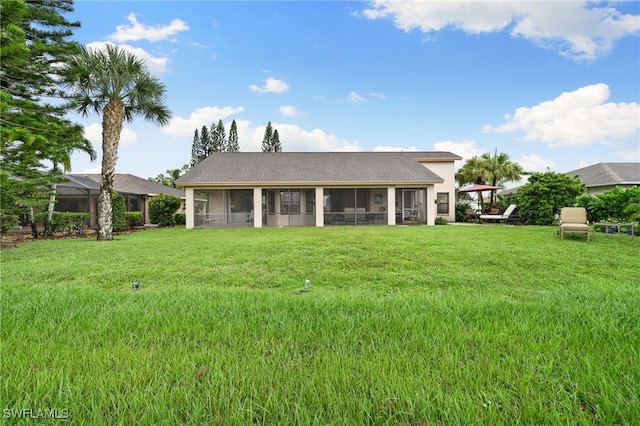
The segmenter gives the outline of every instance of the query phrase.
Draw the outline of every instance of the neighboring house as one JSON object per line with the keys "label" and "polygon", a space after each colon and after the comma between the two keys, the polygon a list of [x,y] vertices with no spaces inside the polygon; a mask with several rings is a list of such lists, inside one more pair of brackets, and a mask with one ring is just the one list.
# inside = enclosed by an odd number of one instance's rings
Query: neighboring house
{"label": "neighboring house", "polygon": [[[226,226],[304,226],[426,223],[432,226],[438,216],[450,221],[455,221],[455,195],[454,162],[462,158],[450,152],[283,152],[275,153],[254,152],[250,153],[213,153],[178,179],[177,183],[186,189],[186,228]],[[198,207],[194,195],[195,191],[208,199],[206,205]]]}
{"label": "neighboring house", "polygon": [[567,176],[578,176],[587,188],[585,194],[590,196],[601,194],[619,187],[623,189],[640,186],[640,162],[634,163],[599,163],[565,173]]}
{"label": "neighboring house", "polygon": [[[55,211],[86,212],[91,214],[91,227],[97,227],[96,217],[98,196],[100,191],[100,174],[70,174],[65,176],[70,180],[57,185],[57,201]],[[113,189],[125,198],[127,211],[142,211],[145,223],[149,223],[148,206],[149,200],[154,196],[160,194],[176,195],[182,199],[183,203],[179,212],[184,212],[185,191],[180,190],[162,185],[158,183],[129,174],[115,174]],[[204,201],[199,199],[195,201]]]}
{"label": "neighboring house", "polygon": [[[585,184],[586,188],[585,195],[591,196],[601,194],[619,187],[623,189],[640,186],[640,163],[635,163],[599,163],[564,173],[565,174],[572,177],[577,176]],[[515,194],[520,186],[498,192],[498,195]]]}

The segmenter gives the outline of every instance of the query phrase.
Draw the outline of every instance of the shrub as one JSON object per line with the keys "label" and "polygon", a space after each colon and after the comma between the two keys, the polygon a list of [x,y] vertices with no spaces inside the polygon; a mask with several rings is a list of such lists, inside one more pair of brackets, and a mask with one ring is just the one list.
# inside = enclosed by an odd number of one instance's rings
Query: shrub
{"label": "shrub", "polygon": [[149,218],[152,223],[164,226],[170,226],[174,225],[174,215],[181,205],[181,200],[178,196],[165,194],[159,194],[149,200]]}
{"label": "shrub", "polygon": [[551,225],[556,221],[555,216],[559,214],[562,207],[575,206],[576,201],[579,196],[584,193],[586,187],[578,177],[571,177],[561,173],[551,172],[535,173],[529,177],[529,182],[518,189],[516,196],[519,214],[520,217],[524,218],[527,224],[542,225]]}
{"label": "shrub", "polygon": [[116,192],[113,192],[111,197],[112,209],[112,227],[113,231],[119,231],[123,229],[127,228],[128,223],[125,215],[126,213],[126,204],[123,196]]}
{"label": "shrub", "polygon": [[134,227],[143,225],[143,217],[142,212],[138,211],[133,211],[131,212],[126,212],[125,214],[125,218],[127,222],[128,226],[128,228],[134,228]]}
{"label": "shrub", "polygon": [[468,203],[459,203],[455,205],[455,221],[458,222],[464,222],[466,219],[466,215],[465,211],[472,208],[470,204]]}
{"label": "shrub", "polygon": [[[85,224],[91,217],[89,213],[77,212],[55,212],[54,210],[51,221],[51,233],[60,232],[65,235],[81,234],[84,230]],[[47,211],[42,213],[38,213],[33,216],[36,223],[45,223],[48,215]]]}
{"label": "shrub", "polygon": [[448,225],[448,222],[446,218],[442,217],[436,217],[435,221],[435,225]]}
{"label": "shrub", "polygon": [[174,223],[177,225],[186,225],[186,214],[184,213],[175,213],[174,216]]}
{"label": "shrub", "polygon": [[634,187],[624,190],[617,186],[615,189],[593,196],[584,195],[578,199],[578,205],[587,209],[589,221],[593,222],[604,221],[634,222],[640,221],[640,187]]}

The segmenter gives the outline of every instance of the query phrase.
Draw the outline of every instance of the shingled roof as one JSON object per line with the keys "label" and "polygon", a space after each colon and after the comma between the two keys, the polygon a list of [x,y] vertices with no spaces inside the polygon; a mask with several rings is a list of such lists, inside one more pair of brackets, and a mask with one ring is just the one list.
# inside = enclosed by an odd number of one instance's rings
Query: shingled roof
{"label": "shingled roof", "polygon": [[228,186],[248,185],[257,186],[265,184],[278,185],[301,184],[317,185],[374,184],[428,184],[443,183],[443,179],[417,161],[454,161],[462,158],[449,152],[281,152],[277,153],[250,152],[246,153],[213,153],[178,179],[177,183],[183,186],[201,186],[205,185]]}
{"label": "shingled roof", "polygon": [[[181,190],[169,187],[156,182],[145,179],[129,174],[116,174],[114,178],[114,190],[120,193],[126,193],[130,194],[154,196],[155,195],[162,194],[175,195],[182,198],[185,198],[185,192]],[[85,174],[81,175],[69,175],[87,178],[99,183],[101,178],[101,174]]]}
{"label": "shingled roof", "polygon": [[580,179],[588,188],[602,186],[625,185],[640,185],[640,163],[598,163],[593,165],[568,172],[565,174],[572,177],[577,175]]}

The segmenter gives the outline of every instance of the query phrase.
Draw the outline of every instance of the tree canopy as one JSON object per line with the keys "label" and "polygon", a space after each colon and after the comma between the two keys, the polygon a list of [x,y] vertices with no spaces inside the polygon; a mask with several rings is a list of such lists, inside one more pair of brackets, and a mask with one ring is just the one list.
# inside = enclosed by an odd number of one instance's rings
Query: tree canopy
{"label": "tree canopy", "polygon": [[568,207],[575,206],[577,201],[578,197],[584,193],[586,188],[583,182],[577,177],[571,177],[565,174],[548,171],[544,173],[533,173],[529,178],[528,183],[517,189],[516,198],[518,207],[519,215],[525,219],[527,224],[542,225],[550,225],[555,222],[555,218],[563,207]]}
{"label": "tree canopy", "polygon": [[[512,162],[507,154],[503,153],[498,154],[496,149],[493,155],[485,153],[479,157],[475,156],[468,160],[458,171],[455,176],[457,183],[461,187],[467,184],[478,184],[494,186],[502,186],[508,182],[516,182],[521,180],[521,176],[527,174],[518,163]],[[495,198],[491,200],[492,205],[496,203]],[[495,192],[491,194],[495,197]]]}

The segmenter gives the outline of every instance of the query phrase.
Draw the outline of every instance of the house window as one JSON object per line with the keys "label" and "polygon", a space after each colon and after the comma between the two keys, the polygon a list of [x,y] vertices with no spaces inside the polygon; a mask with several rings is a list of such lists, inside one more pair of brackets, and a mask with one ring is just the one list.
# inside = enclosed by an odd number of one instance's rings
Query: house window
{"label": "house window", "polygon": [[444,214],[449,214],[449,193],[437,193],[437,197],[436,201],[437,205],[437,214],[446,215]]}
{"label": "house window", "polygon": [[268,208],[268,214],[271,215],[275,215],[275,191],[271,190],[269,190],[267,194],[268,200],[267,204]]}
{"label": "house window", "polygon": [[306,191],[305,189],[305,200],[306,214],[314,214],[315,212],[315,190],[311,189],[307,189]]}
{"label": "house window", "polygon": [[300,213],[300,191],[280,191],[280,210],[282,215],[296,215]]}

